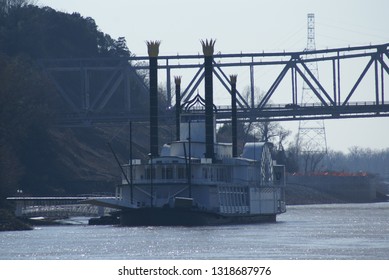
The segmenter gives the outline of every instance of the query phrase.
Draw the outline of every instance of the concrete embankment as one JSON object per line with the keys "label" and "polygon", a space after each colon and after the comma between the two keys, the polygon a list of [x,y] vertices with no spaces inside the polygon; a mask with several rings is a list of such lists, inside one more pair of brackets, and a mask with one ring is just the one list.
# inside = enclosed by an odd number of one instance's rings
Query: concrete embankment
{"label": "concrete embankment", "polygon": [[287,179],[286,198],[288,204],[308,204],[331,203],[362,203],[375,202],[380,200],[378,189],[382,186],[376,177],[363,174],[364,175],[357,175],[344,176],[328,174],[310,175],[288,174]]}

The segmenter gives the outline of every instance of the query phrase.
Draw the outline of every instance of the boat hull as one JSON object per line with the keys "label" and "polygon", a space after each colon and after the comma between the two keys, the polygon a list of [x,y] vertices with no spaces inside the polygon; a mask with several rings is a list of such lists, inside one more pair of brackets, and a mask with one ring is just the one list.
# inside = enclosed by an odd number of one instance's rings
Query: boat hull
{"label": "boat hull", "polygon": [[199,226],[212,225],[235,224],[265,223],[274,222],[276,221],[276,214],[241,214],[231,215],[200,211],[188,209],[162,208],[141,208],[139,209],[123,210],[120,215],[120,225],[125,226]]}

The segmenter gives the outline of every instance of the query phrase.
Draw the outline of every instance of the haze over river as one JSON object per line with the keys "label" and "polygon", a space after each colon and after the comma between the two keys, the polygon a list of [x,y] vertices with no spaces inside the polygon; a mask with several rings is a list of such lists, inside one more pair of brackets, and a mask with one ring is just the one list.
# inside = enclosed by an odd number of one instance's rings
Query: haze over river
{"label": "haze over river", "polygon": [[389,203],[376,203],[372,204],[341,204],[289,206],[287,212],[279,216],[277,223],[263,224],[202,227],[130,227],[77,225],[63,226],[43,226],[31,231],[11,232],[0,232],[0,259],[8,260],[15,259],[58,259],[62,260],[73,259],[88,259],[92,260],[103,259],[214,259],[336,259],[389,259]]}

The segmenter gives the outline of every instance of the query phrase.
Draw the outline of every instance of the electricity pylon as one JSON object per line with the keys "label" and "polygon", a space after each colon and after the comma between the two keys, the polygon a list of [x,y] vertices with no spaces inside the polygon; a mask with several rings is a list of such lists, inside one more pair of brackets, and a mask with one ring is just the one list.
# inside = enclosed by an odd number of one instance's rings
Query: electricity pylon
{"label": "electricity pylon", "polygon": [[[327,152],[327,148],[325,128],[324,120],[301,120],[299,124],[297,144],[299,151],[300,158],[302,159],[302,168],[305,173],[317,171],[320,162],[324,157]],[[310,13],[307,18],[308,27],[307,31],[307,46],[306,51],[316,50],[315,37],[315,18],[314,14]],[[313,103],[317,103],[319,100],[309,86],[304,82],[303,84],[301,102],[301,106],[311,106]],[[319,81],[319,74],[317,62],[313,61],[314,62],[306,62],[307,67],[315,77]],[[306,54],[305,59],[315,58],[316,55]],[[314,88],[319,92],[320,92],[320,88]]]}

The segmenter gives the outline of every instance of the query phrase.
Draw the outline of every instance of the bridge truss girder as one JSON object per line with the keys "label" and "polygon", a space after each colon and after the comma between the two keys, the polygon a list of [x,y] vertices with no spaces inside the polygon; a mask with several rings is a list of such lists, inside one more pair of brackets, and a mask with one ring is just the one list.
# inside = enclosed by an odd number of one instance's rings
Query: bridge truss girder
{"label": "bridge truss girder", "polygon": [[[133,96],[131,83],[137,84],[137,93],[144,94],[144,98],[148,96],[148,89],[143,80],[139,75],[128,59],[52,59],[50,60],[41,60],[40,62],[56,88],[64,103],[65,112],[61,112],[66,118],[87,119],[91,116],[96,115],[108,114],[112,111],[130,112],[132,109],[132,102]],[[116,98],[122,102],[115,102],[121,107],[109,110],[108,105]]]}
{"label": "bridge truss girder", "polygon": [[[213,67],[214,74],[226,93],[226,97],[230,98],[230,80],[224,72],[236,69],[249,69],[250,101],[237,92],[238,117],[239,121],[261,121],[340,118],[381,117],[388,116],[389,109],[385,94],[385,84],[388,80],[389,74],[389,44],[296,52],[221,54],[214,54]],[[148,97],[148,88],[137,73],[148,70],[148,57],[131,57],[110,68],[112,73],[98,93],[88,97],[88,89],[90,81],[85,73],[89,71],[100,71],[104,70],[81,65],[71,68],[60,66],[44,65],[49,74],[67,71],[76,71],[85,76],[82,97],[85,102],[76,104],[72,100],[72,94],[57,81],[55,83],[61,95],[68,104],[77,115],[66,119],[72,126],[86,119],[93,123],[113,123],[131,120],[138,121],[147,121],[149,116],[134,112],[130,105],[119,113],[111,112],[106,112],[105,108],[110,100],[117,94],[118,86],[129,81],[129,74],[140,83],[143,96]],[[166,72],[166,87],[168,103],[172,105],[166,112],[166,116],[174,106],[171,102],[171,76],[173,71],[177,72],[186,69],[194,69],[194,75],[182,93],[181,100],[185,102],[191,99],[203,81],[204,77],[204,57],[199,55],[158,56],[158,70]],[[274,65],[282,69],[262,96],[254,96],[255,71],[266,69]],[[327,76],[331,76],[332,82],[328,85],[317,79],[306,65],[312,62],[322,62],[331,64],[331,69],[327,71]],[[310,104],[299,105],[298,101],[300,97],[298,83],[303,81],[310,87],[317,98],[317,102]],[[351,83],[350,90],[342,88],[346,74],[343,68],[346,62],[358,59],[358,67],[363,70],[351,69],[356,78]],[[357,90],[365,79],[369,84],[369,91],[363,94],[364,100],[353,100]],[[216,115],[218,122],[224,122],[229,120],[228,114],[231,110],[226,106],[220,106]],[[287,85],[287,104],[274,103],[272,99],[284,93],[280,84]],[[130,101],[131,95],[140,93],[127,92]],[[98,64],[100,60],[95,60],[94,64]]]}

